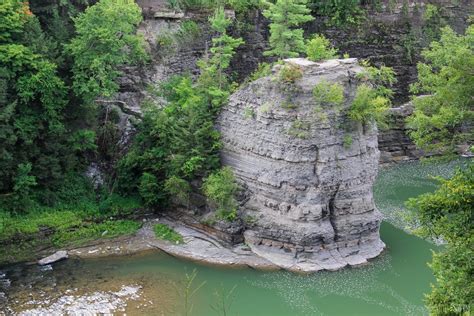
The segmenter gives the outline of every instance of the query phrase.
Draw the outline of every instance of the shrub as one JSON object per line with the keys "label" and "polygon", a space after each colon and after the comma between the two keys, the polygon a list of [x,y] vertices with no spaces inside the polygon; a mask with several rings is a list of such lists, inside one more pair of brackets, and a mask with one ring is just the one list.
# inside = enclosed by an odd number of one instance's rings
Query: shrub
{"label": "shrub", "polygon": [[160,239],[165,240],[178,244],[184,243],[184,241],[182,235],[177,232],[173,229],[168,226],[168,225],[159,223],[161,224],[156,224],[153,226],[153,230],[155,234],[156,237]]}
{"label": "shrub", "polygon": [[332,84],[326,81],[322,81],[315,86],[313,90],[313,96],[318,106],[319,105],[328,105],[339,106],[343,104],[344,100],[344,88],[341,84],[337,83]]}
{"label": "shrub", "polygon": [[[311,0],[310,5],[313,11],[317,12],[318,14],[329,17],[327,23],[332,26],[336,26],[357,25],[361,23],[364,19],[365,13],[362,7],[361,0]],[[379,0],[375,0],[374,2]]]}
{"label": "shrub", "polygon": [[302,121],[303,120],[297,119],[293,121],[291,126],[288,130],[288,135],[302,139],[306,139],[309,135],[310,123]]}
{"label": "shrub", "polygon": [[397,82],[393,68],[382,65],[382,66],[378,68],[369,65],[367,61],[364,61],[361,63],[364,68],[364,71],[358,74],[357,77],[362,80],[369,81],[376,91],[377,95],[391,99],[393,96],[393,92],[390,87]]}
{"label": "shrub", "polygon": [[204,180],[203,190],[207,198],[217,205],[217,210],[220,217],[229,221],[236,219],[237,215],[237,203],[235,199],[235,195],[239,189],[232,171],[229,167],[225,167],[220,170],[212,174]]}
{"label": "shrub", "polygon": [[272,65],[264,62],[265,63],[260,63],[257,68],[250,76],[250,81],[254,81],[263,77],[265,77],[271,74],[271,71]]}
{"label": "shrub", "polygon": [[85,243],[85,242],[101,238],[113,238],[118,236],[135,234],[140,227],[140,223],[128,220],[121,220],[119,221],[109,221],[97,224],[95,223],[81,227],[75,230],[69,231],[65,230],[61,230],[55,233],[52,238],[52,243],[57,247],[62,247],[66,245],[77,245]]}
{"label": "shrub", "polygon": [[185,180],[175,176],[172,176],[165,181],[164,188],[167,193],[171,197],[177,202],[185,205],[189,204],[190,195],[191,191],[191,187],[189,183]]}
{"label": "shrub", "polygon": [[349,110],[349,117],[353,120],[365,124],[371,121],[376,121],[379,125],[384,126],[385,124],[385,119],[387,111],[388,111],[390,102],[387,98],[377,95],[376,90],[372,88],[365,84],[361,84],[357,89],[356,95],[351,106]]}
{"label": "shrub", "polygon": [[343,146],[345,149],[349,149],[351,146],[353,142],[353,139],[351,135],[349,134],[345,134],[343,140]]}
{"label": "shrub", "polygon": [[144,172],[140,178],[139,191],[140,195],[144,201],[148,205],[152,205],[158,202],[159,198],[160,187],[159,186],[157,177],[150,173]]}
{"label": "shrub", "polygon": [[322,60],[329,59],[337,57],[337,49],[331,47],[330,41],[323,36],[325,35],[315,35],[311,40],[307,41],[306,46],[306,53],[309,60],[317,62]]}
{"label": "shrub", "polygon": [[249,107],[246,107],[244,110],[244,115],[245,119],[250,119],[254,117],[255,116],[255,112],[254,112],[253,108]]}
{"label": "shrub", "polygon": [[303,74],[303,70],[299,66],[289,63],[287,63],[282,66],[280,71],[279,74],[279,81],[282,83],[291,84],[296,82],[297,80],[302,78]]}

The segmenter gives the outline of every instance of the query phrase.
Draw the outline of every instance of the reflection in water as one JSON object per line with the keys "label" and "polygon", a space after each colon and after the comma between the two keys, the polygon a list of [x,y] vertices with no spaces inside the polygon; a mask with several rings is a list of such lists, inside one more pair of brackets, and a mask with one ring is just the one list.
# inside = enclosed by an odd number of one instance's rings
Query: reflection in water
{"label": "reflection in water", "polygon": [[[100,291],[120,291],[123,285],[137,285],[141,287],[139,299],[129,301],[125,311],[129,315],[183,315],[183,299],[177,288],[183,281],[185,273],[197,269],[196,285],[206,282],[196,295],[191,315],[206,316],[215,314],[211,307],[215,302],[215,291],[229,292],[235,287],[235,297],[229,315],[275,315],[422,315],[428,313],[423,306],[423,293],[429,292],[429,283],[435,281],[426,263],[432,259],[430,250],[436,247],[391,225],[404,226],[392,212],[403,207],[403,203],[407,198],[435,189],[434,181],[425,179],[429,174],[449,176],[454,165],[423,166],[418,163],[409,163],[382,171],[376,185],[375,192],[376,204],[388,219],[389,223],[384,223],[381,230],[382,238],[389,249],[366,266],[334,272],[322,272],[309,275],[301,275],[285,272],[261,272],[250,269],[228,269],[205,266],[179,260],[158,252],[125,257],[88,260],[69,260],[55,264],[53,269],[19,265],[5,269],[6,275],[0,274],[0,293],[4,288],[8,296],[8,306],[17,311],[34,308],[29,302],[39,301],[52,303],[66,293],[78,296]],[[0,295],[0,310],[8,311]]]}

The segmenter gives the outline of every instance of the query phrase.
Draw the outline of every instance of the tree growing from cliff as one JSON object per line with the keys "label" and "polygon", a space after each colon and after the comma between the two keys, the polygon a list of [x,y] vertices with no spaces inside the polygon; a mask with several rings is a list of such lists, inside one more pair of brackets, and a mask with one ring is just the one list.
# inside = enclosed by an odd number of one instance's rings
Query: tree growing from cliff
{"label": "tree growing from cliff", "polygon": [[[472,125],[474,117],[473,113],[474,77],[474,26],[470,25],[464,36],[457,35],[449,28],[443,28],[440,41],[431,43],[430,48],[422,53],[428,63],[418,64],[419,76],[418,82],[412,87],[413,92],[430,94],[414,100],[415,112],[407,121],[412,130],[411,136],[419,148],[436,151],[445,155],[452,154],[456,146],[462,144],[472,145],[473,137]],[[443,238],[447,244],[443,250],[434,254],[431,266],[438,282],[427,297],[428,307],[433,315],[467,315],[472,311],[474,299],[474,265],[472,260],[474,245],[474,163],[469,161],[468,166],[460,170],[449,180],[440,179],[441,185],[436,192],[423,195],[409,201],[408,206],[412,213],[412,218],[420,228],[415,232],[424,237]]]}
{"label": "tree growing from cliff", "polygon": [[[178,76],[161,85],[159,95],[168,101],[163,108],[153,107],[147,108],[132,150],[120,162],[119,182],[124,191],[140,191],[147,204],[157,205],[172,198],[186,204],[191,191],[191,183],[196,179],[201,179],[219,168],[220,134],[214,129],[214,122],[221,106],[226,102],[230,92],[231,86],[225,72],[228,67],[237,47],[243,43],[242,39],[231,38],[226,32],[231,21],[225,17],[224,9],[219,8],[209,20],[217,36],[213,40],[210,55],[199,62],[201,73],[194,83],[188,76]],[[147,182],[142,181],[145,173]]]}
{"label": "tree growing from cliff", "polygon": [[136,28],[142,20],[141,10],[134,0],[100,0],[99,2],[88,8],[74,20],[76,31],[76,35],[66,49],[74,60],[72,69],[73,75],[73,89],[76,95],[82,98],[86,103],[90,103],[100,96],[109,97],[118,91],[117,79],[121,73],[120,66],[144,62],[147,58],[142,37],[136,34]]}
{"label": "tree growing from cliff", "polygon": [[298,57],[300,53],[304,52],[306,48],[304,43],[303,30],[297,27],[303,23],[311,21],[314,19],[310,14],[310,9],[306,7],[307,0],[277,0],[276,3],[267,3],[268,9],[264,10],[262,14],[271,21],[270,26],[270,39],[269,39],[271,50],[265,52],[265,56],[276,56],[280,58]]}
{"label": "tree growing from cliff", "polygon": [[472,163],[466,169],[457,171],[451,179],[439,179],[441,185],[435,192],[422,195],[408,201],[408,207],[414,212],[416,223],[419,227],[417,232],[420,236],[442,238],[447,242],[446,247],[441,251],[433,255],[433,260],[430,266],[433,270],[437,280],[437,285],[432,287],[432,292],[426,296],[429,309],[433,315],[468,315],[474,301],[474,263],[472,259],[474,255],[474,166]]}
{"label": "tree growing from cliff", "polygon": [[200,84],[209,87],[217,86],[221,90],[227,82],[225,71],[230,65],[231,60],[234,55],[237,48],[245,42],[240,38],[233,38],[227,34],[227,29],[230,25],[232,23],[230,19],[226,18],[224,8],[222,7],[216,9],[214,15],[209,18],[212,30],[219,35],[212,39],[212,46],[210,49],[211,56],[209,58],[201,60],[199,64],[201,69]]}
{"label": "tree growing from cliff", "polygon": [[411,130],[410,135],[417,147],[429,151],[435,151],[439,153],[453,153],[457,144],[474,144],[474,131],[472,127],[474,123],[474,76],[473,72],[474,66],[474,25],[470,25],[464,36],[456,34],[450,27],[443,28],[441,32],[441,39],[431,43],[430,47],[421,53],[427,63],[418,63],[418,82],[411,87],[412,92],[418,94],[426,94],[422,97],[414,98],[413,102],[415,107],[413,115],[409,117],[407,123]]}

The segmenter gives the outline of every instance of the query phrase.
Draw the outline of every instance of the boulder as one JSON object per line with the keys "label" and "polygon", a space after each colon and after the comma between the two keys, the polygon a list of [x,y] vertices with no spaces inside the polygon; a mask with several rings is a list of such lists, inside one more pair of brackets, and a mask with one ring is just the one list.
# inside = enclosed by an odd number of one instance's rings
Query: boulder
{"label": "boulder", "polygon": [[54,263],[68,258],[68,254],[67,251],[57,251],[56,253],[40,260],[38,262],[39,265],[46,265]]}

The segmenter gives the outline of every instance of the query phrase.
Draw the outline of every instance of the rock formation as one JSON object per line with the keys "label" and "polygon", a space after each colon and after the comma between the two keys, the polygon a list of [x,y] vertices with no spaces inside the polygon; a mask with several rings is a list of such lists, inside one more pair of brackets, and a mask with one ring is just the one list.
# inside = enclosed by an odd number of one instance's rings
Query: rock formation
{"label": "rock formation", "polygon": [[[345,266],[362,264],[381,253],[385,246],[378,235],[381,217],[373,202],[372,187],[378,168],[377,130],[375,126],[367,126],[349,121],[345,112],[354,98],[358,81],[356,74],[363,71],[355,59],[333,60],[322,63],[314,63],[304,59],[289,59],[284,63],[294,65],[302,70],[304,76],[293,83],[281,83],[278,79],[279,65],[273,69],[273,75],[252,82],[232,95],[229,103],[223,110],[218,121],[223,143],[222,160],[224,164],[230,166],[245,190],[246,199],[241,204],[241,214],[248,226],[244,234],[245,241],[255,253],[286,269],[300,271],[334,270]],[[341,84],[344,88],[345,101],[341,109],[325,106],[318,109],[311,90],[322,81]]]}

